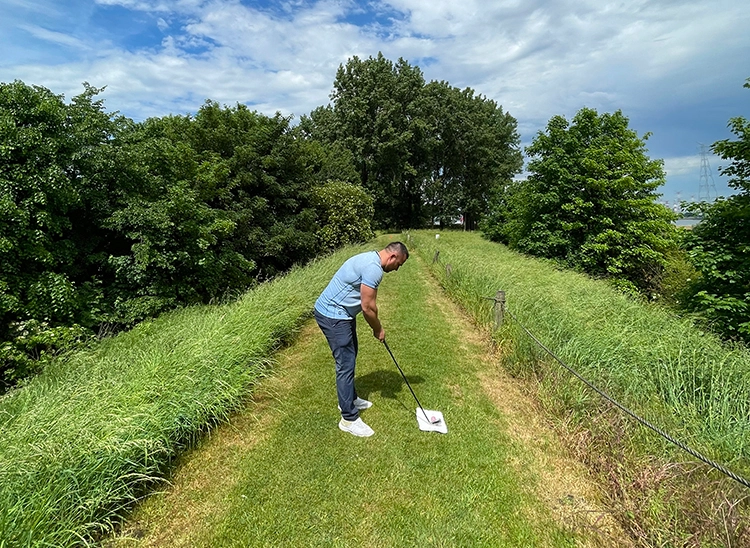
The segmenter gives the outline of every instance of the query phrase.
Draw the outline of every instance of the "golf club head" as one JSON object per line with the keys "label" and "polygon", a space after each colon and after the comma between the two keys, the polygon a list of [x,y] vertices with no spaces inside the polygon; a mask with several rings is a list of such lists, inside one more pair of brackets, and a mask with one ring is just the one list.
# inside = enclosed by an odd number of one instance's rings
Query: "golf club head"
{"label": "golf club head", "polygon": [[424,410],[421,408],[416,408],[416,416],[420,430],[425,431],[432,431],[447,434],[447,426],[443,415],[440,411],[430,410]]}

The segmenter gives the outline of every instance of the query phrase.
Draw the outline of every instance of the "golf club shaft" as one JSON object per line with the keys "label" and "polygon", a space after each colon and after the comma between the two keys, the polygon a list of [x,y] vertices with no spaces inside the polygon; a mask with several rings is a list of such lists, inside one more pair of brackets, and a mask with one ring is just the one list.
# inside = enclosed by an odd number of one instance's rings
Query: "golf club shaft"
{"label": "golf club shaft", "polygon": [[392,352],[384,338],[383,342],[394,363],[401,374],[417,404],[422,411],[428,423],[432,424],[432,422],[427,415],[421,404],[412,388],[403,371],[400,367],[395,357]]}

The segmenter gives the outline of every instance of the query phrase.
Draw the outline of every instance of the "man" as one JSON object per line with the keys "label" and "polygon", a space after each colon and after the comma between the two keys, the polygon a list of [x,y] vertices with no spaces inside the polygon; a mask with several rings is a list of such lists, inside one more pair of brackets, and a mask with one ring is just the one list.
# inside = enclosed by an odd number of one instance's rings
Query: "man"
{"label": "man", "polygon": [[402,242],[393,242],[380,251],[372,251],[356,255],[344,262],[315,303],[315,319],[327,339],[335,361],[337,396],[342,417],[339,423],[339,429],[364,438],[375,433],[359,416],[359,411],[370,407],[372,403],[357,396],[354,380],[358,344],[356,330],[356,317],[360,310],[376,338],[381,342],[385,340],[385,332],[379,319],[376,302],[378,287],[384,273],[398,270],[410,256],[406,247]]}

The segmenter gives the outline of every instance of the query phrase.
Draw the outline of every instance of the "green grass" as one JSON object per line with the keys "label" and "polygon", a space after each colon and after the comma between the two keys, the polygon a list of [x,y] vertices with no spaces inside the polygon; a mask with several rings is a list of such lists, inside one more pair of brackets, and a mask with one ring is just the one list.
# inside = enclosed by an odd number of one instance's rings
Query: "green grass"
{"label": "green grass", "polygon": [[372,438],[359,439],[338,431],[332,356],[321,332],[291,348],[302,362],[279,391],[273,408],[278,420],[257,445],[246,451],[232,473],[232,487],[227,495],[204,495],[220,498],[219,508],[192,526],[189,540],[177,540],[184,531],[174,531],[170,545],[206,546],[469,546],[474,547],[575,546],[574,536],[554,523],[535,493],[539,487],[535,479],[509,463],[525,460],[524,450],[513,446],[502,428],[503,420],[480,387],[477,373],[483,365],[472,359],[477,349],[457,338],[452,326],[456,319],[446,314],[435,300],[436,291],[418,258],[413,258],[396,273],[387,273],[379,289],[378,304],[390,346],[425,408],[444,412],[449,434],[423,433],[417,427],[414,401],[386,351],[360,317],[358,324],[360,347],[356,381],[360,395],[372,400],[375,406],[361,415],[376,431]]}
{"label": "green grass", "polygon": [[[420,231],[410,234],[410,243],[430,263],[437,249],[441,255],[431,269],[449,294],[472,314],[477,322],[493,330],[492,301],[485,299],[504,289],[509,311],[559,357],[614,398],[709,457],[730,466],[750,478],[750,352],[743,348],[731,348],[665,309],[633,301],[609,287],[606,283],[556,268],[553,264],[523,256],[481,238],[477,233],[445,232],[436,240],[434,231]],[[610,425],[603,442],[592,441],[593,453],[589,461],[602,473],[629,474],[637,484],[638,466],[657,460],[664,471],[670,462],[683,463],[694,459],[646,429],[619,417],[595,394],[548,357],[509,318],[494,335],[504,352],[504,365],[514,374],[539,380],[541,398],[581,435],[593,440],[600,431],[602,422]],[[739,501],[745,496],[745,488],[703,465],[677,465],[671,471],[694,469],[677,489],[684,492],[700,482],[714,493],[718,501],[679,501],[681,494],[661,492],[658,483],[641,485],[645,515],[650,513],[654,524],[671,512],[682,516],[662,525],[666,529],[681,521],[675,531],[664,533],[676,545],[680,534],[693,541],[700,532],[679,530],[691,520],[690,512],[730,516],[738,511],[747,512],[747,503],[725,504],[726,500]],[[735,527],[738,535],[748,534],[747,528],[727,517],[728,528]],[[695,504],[695,508],[676,508],[675,504]],[[717,536],[725,524],[716,519]],[[602,461],[609,459],[612,468],[603,468]],[[452,274],[447,276],[447,264],[451,264]],[[658,508],[662,502],[667,509],[661,513]]]}
{"label": "green grass", "polygon": [[103,342],[91,351],[71,354],[54,362],[44,373],[0,399],[0,547],[41,546],[65,546],[86,542],[111,528],[154,483],[168,472],[174,458],[211,426],[223,420],[247,398],[251,386],[268,371],[269,356],[284,340],[290,338],[310,313],[313,302],[341,261],[360,249],[348,249],[260,287],[231,304],[191,308],[171,313]]}
{"label": "green grass", "polygon": [[[470,310],[478,322],[488,326],[492,321],[492,302],[483,298],[494,296],[498,289],[506,290],[507,308],[563,360],[625,403],[656,415],[689,441],[698,445],[712,456],[750,471],[750,362],[750,353],[744,348],[730,348],[665,309],[636,302],[617,292],[606,284],[509,251],[505,247],[482,240],[477,233],[446,232],[436,241],[432,232],[413,234],[418,250],[431,260],[435,249],[440,249],[440,264],[432,268],[449,292]],[[443,268],[450,262],[453,274],[449,279]],[[528,341],[518,341],[519,346],[533,347]],[[519,360],[520,367],[529,360]]]}
{"label": "green grass", "polygon": [[[308,545],[313,546],[573,546],[576,536],[555,522],[536,494],[545,487],[533,473],[517,466],[529,457],[504,433],[504,420],[482,391],[472,342],[460,339],[423,270],[439,247],[441,262],[431,270],[447,291],[484,325],[492,323],[490,295],[505,289],[509,309],[559,356],[614,397],[699,450],[747,475],[750,416],[750,357],[746,349],[730,349],[662,309],[633,302],[599,282],[508,251],[473,234],[446,231],[438,241],[427,231],[410,234],[407,242],[415,255],[399,272],[386,275],[378,299],[390,345],[425,407],[444,411],[450,432],[446,437],[417,430],[412,398],[387,354],[361,319],[358,389],[377,405],[362,415],[377,433],[365,441],[339,432],[330,352],[321,334],[299,351],[305,363],[272,407],[279,421],[242,458],[242,464],[226,495],[196,532],[192,546]],[[101,343],[96,349],[59,359],[40,376],[0,400],[0,546],[67,546],[89,542],[107,531],[172,470],[176,459],[214,425],[225,420],[247,400],[255,382],[269,374],[272,356],[284,340],[291,340],[309,314],[315,299],[337,267],[359,249],[348,249],[251,292],[235,303],[180,310]],[[641,500],[637,514],[629,517],[631,530],[654,528],[638,538],[653,545],[722,545],[713,532],[700,536],[688,522],[715,519],[717,531],[740,516],[726,537],[740,538],[748,504],[716,474],[698,466],[679,487],[691,492],[679,495],[666,483],[649,482],[646,474],[689,458],[637,425],[612,421],[617,414],[542,355],[511,320],[495,336],[510,372],[540,381],[542,398],[566,419],[562,421],[590,441],[589,462],[610,459],[621,473],[641,474],[641,492],[619,492],[624,517]],[[718,486],[723,507],[701,499],[706,481]],[[684,506],[693,502],[706,506],[704,513]]]}

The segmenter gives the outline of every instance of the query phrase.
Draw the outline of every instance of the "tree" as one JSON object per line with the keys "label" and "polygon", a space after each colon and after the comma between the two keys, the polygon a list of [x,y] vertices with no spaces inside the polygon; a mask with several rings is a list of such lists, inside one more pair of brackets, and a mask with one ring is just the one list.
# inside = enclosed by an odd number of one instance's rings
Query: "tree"
{"label": "tree", "polygon": [[517,121],[494,102],[482,96],[475,95],[471,88],[460,90],[444,82],[433,82],[425,86],[421,108],[425,125],[423,130],[428,166],[428,179],[425,186],[425,193],[432,210],[432,217],[445,224],[463,215],[466,228],[473,229],[481,218],[487,213],[490,196],[494,187],[508,181],[521,169],[523,161],[519,148],[520,138],[517,132]]}
{"label": "tree", "polygon": [[[25,357],[28,353],[38,355],[44,350],[51,351],[70,340],[71,328],[79,339],[83,332],[76,324],[91,328],[91,303],[101,299],[94,266],[101,258],[103,239],[101,232],[92,228],[110,213],[112,190],[97,175],[119,125],[119,119],[103,112],[102,102],[93,99],[100,91],[84,83],[84,92],[66,104],[62,97],[45,88],[17,82],[0,85],[0,342],[0,375],[5,369],[5,377],[19,377],[31,366]],[[9,341],[20,340],[20,346]]]}
{"label": "tree", "polygon": [[300,120],[300,131],[305,137],[327,143],[339,143],[351,152],[362,185],[374,198],[375,224],[382,228],[403,228],[424,226],[437,220],[443,223],[451,222],[463,215],[471,229],[486,211],[491,189],[501,181],[509,179],[523,166],[515,120],[493,101],[477,95],[469,88],[459,90],[444,82],[432,82],[426,85],[421,70],[401,58],[395,64],[379,54],[364,61],[355,56],[339,68],[331,95],[332,105],[318,108]]}
{"label": "tree", "polygon": [[267,279],[315,256],[317,226],[312,201],[313,180],[307,163],[311,155],[305,144],[296,140],[285,117],[266,117],[241,105],[227,108],[208,100],[194,116],[172,116],[150,119],[135,125],[122,138],[119,163],[124,193],[120,205],[106,224],[126,244],[118,246],[119,253],[110,253],[109,265],[116,273],[118,320],[131,322],[181,304],[205,302],[231,292],[243,290],[258,280]]}
{"label": "tree", "polygon": [[644,291],[653,290],[665,263],[665,252],[675,246],[674,214],[656,201],[656,189],[665,182],[662,161],[647,158],[645,146],[646,135],[641,139],[628,126],[628,119],[620,112],[599,115],[594,109],[584,108],[569,122],[562,116],[554,116],[526,150],[531,159],[528,166],[529,176],[526,181],[513,183],[496,202],[500,210],[495,212],[496,220],[502,220],[504,224],[486,231],[514,248],[533,255],[559,260],[570,266],[597,276],[612,278],[627,287]]}
{"label": "tree", "polygon": [[[419,122],[419,101],[424,82],[421,70],[400,58],[395,64],[379,53],[377,57],[361,60],[355,56],[338,69],[331,96],[335,138],[353,153],[363,187],[374,197],[376,225],[383,227],[400,227],[421,226],[425,218],[421,191],[422,175],[419,163],[414,160],[420,148],[416,126]],[[318,113],[318,118],[322,117],[324,111]]]}
{"label": "tree", "polygon": [[326,183],[315,188],[313,194],[313,202],[316,207],[317,218],[319,227],[317,234],[318,248],[322,250],[333,250],[342,246],[365,242],[374,236],[371,227],[371,221],[373,214],[372,198],[360,186],[341,181],[327,181]]}
{"label": "tree", "polygon": [[[715,330],[729,338],[743,340],[750,343],[750,121],[741,117],[734,117],[728,123],[737,140],[727,139],[715,142],[711,148],[722,159],[730,161],[729,166],[719,168],[720,173],[729,177],[728,185],[740,192],[725,199],[720,199],[712,204],[704,203],[694,205],[691,210],[702,215],[703,219],[693,229],[688,237],[687,246],[691,259],[702,274],[693,289],[693,294],[688,303],[688,308],[702,314]],[[750,78],[743,86],[750,89]]]}

